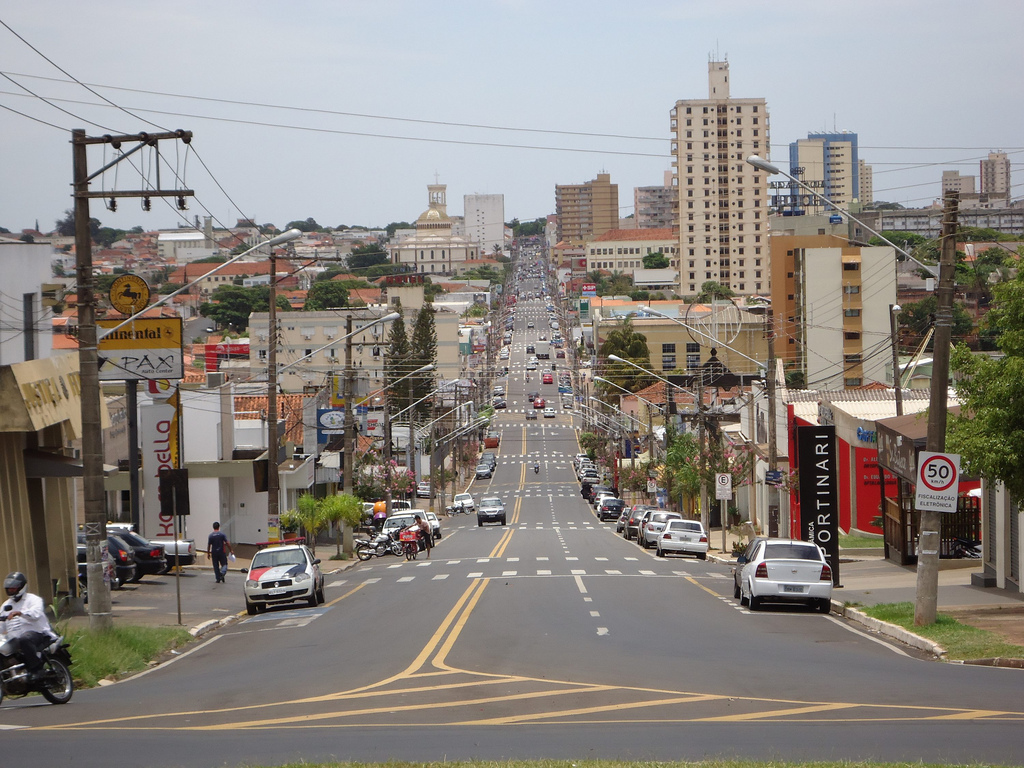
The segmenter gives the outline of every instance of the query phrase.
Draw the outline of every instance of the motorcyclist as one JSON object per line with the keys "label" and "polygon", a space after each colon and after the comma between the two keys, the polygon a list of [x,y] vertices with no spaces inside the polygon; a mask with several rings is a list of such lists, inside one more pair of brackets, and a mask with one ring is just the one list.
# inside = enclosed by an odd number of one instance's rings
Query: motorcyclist
{"label": "motorcyclist", "polygon": [[41,652],[57,637],[51,629],[42,598],[27,591],[27,578],[22,572],[16,571],[9,574],[4,581],[4,589],[8,598],[0,608],[0,620],[5,621],[5,629],[8,639],[12,641],[19,656],[23,661],[31,684],[40,680],[43,664]]}
{"label": "motorcyclist", "polygon": [[535,474],[538,473],[539,473],[539,462],[535,462],[534,467]]}

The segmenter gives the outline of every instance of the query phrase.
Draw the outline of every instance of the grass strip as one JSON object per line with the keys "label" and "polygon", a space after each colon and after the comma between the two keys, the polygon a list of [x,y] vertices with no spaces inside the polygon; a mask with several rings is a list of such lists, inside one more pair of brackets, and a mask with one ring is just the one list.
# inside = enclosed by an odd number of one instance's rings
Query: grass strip
{"label": "grass strip", "polygon": [[909,602],[900,602],[858,608],[867,615],[902,627],[939,644],[947,650],[948,658],[955,660],[968,660],[1000,657],[1005,658],[1024,658],[1024,647],[1005,642],[995,633],[963,624],[948,615],[938,613],[934,624],[927,626],[914,626],[914,604]]}
{"label": "grass strip", "polygon": [[80,629],[67,632],[66,639],[70,646],[73,663],[71,670],[77,686],[83,688],[94,687],[101,680],[107,678],[121,678],[148,667],[151,661],[174,649],[188,643],[192,638],[186,629],[173,627],[145,627],[128,625],[115,627],[107,631],[97,632],[87,629]]}
{"label": "grass strip", "polygon": [[840,534],[839,541],[840,548],[849,548],[853,549],[870,548],[882,549],[884,545],[883,539],[872,537]]}

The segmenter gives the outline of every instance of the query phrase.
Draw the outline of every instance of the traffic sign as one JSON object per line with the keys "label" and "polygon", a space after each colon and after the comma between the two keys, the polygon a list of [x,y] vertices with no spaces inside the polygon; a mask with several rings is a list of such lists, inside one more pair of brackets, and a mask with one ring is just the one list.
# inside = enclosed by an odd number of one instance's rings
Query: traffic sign
{"label": "traffic sign", "polygon": [[715,500],[731,500],[733,495],[732,490],[732,476],[728,473],[716,473],[715,477],[716,489]]}
{"label": "traffic sign", "polygon": [[957,512],[957,504],[960,468],[960,455],[923,451],[919,453],[916,486],[915,505],[916,509],[952,513]]}

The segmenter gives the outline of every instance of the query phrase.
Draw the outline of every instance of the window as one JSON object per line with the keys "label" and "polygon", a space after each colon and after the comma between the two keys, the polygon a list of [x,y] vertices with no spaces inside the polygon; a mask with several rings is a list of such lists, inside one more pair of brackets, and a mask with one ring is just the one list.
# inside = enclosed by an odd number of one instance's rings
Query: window
{"label": "window", "polygon": [[860,309],[847,309],[843,312],[845,317],[860,317],[861,311]]}
{"label": "window", "polygon": [[859,354],[851,354],[847,355],[844,355],[844,363],[848,365],[856,365],[862,363],[862,356]]}
{"label": "window", "polygon": [[847,340],[858,340],[861,338],[861,334],[858,332],[844,332],[844,338]]}
{"label": "window", "polygon": [[857,262],[845,262],[843,265],[843,271],[859,271],[861,265]]}
{"label": "window", "polygon": [[847,378],[843,380],[846,387],[860,387],[862,382],[861,378]]}
{"label": "window", "polygon": [[670,354],[674,355],[676,352],[676,343],[662,343],[662,355]]}
{"label": "window", "polygon": [[860,294],[860,285],[845,285],[844,288],[844,294]]}

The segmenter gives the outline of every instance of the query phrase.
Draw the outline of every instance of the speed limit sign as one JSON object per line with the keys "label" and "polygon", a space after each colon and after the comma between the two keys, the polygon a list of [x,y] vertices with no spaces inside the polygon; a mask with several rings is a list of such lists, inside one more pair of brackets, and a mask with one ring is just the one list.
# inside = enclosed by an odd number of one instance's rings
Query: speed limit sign
{"label": "speed limit sign", "polygon": [[728,473],[716,473],[715,477],[716,491],[715,500],[732,500],[732,476]]}
{"label": "speed limit sign", "polygon": [[919,510],[927,510],[950,513],[956,513],[960,470],[960,455],[956,454],[937,453],[921,451],[919,455],[916,484],[915,507]]}

